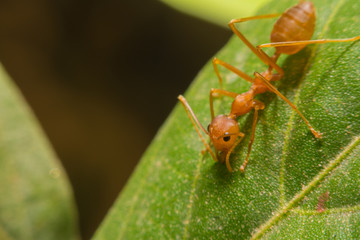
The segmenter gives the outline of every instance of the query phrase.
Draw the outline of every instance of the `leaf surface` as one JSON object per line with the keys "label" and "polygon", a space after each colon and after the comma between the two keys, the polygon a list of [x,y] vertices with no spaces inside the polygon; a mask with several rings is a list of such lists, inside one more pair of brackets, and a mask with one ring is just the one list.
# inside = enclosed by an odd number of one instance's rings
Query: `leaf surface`
{"label": "leaf surface", "polygon": [[[360,70],[360,41],[349,43],[331,43],[319,45],[310,45],[294,56],[282,56],[279,61],[285,72],[285,77],[275,84],[280,91],[295,104],[317,130],[323,133],[323,139],[315,139],[302,120],[287,104],[274,94],[266,93],[258,98],[267,105],[259,114],[255,140],[246,173],[229,173],[224,164],[214,162],[209,154],[200,154],[204,148],[182,106],[178,104],[161,129],[144,156],[130,180],[95,235],[94,239],[269,239],[360,239],[360,218],[359,210],[360,194],[359,181],[360,88],[359,76]],[[315,0],[314,4],[317,9],[317,22],[313,39],[353,37],[360,34],[360,5],[350,0]],[[218,88],[218,82],[210,61],[199,74],[187,92],[186,97],[200,121],[206,127],[210,120],[209,101],[209,88]],[[267,67],[251,53],[238,38],[234,37],[216,56],[251,75],[255,71],[263,71]],[[247,38],[256,45],[268,42],[274,20],[260,20],[242,24],[238,26]],[[233,167],[238,170],[246,155],[253,117],[252,113],[239,118],[239,124],[246,137],[236,148],[230,159]],[[225,81],[224,89],[241,93],[249,90],[249,84],[225,69],[220,69]],[[281,12],[298,2],[281,0],[273,2],[264,8],[260,14]],[[231,99],[222,98],[215,101],[216,114],[230,113]],[[329,197],[323,202],[319,199],[327,192]],[[324,211],[316,211],[321,204]]]}
{"label": "leaf surface", "polygon": [[51,148],[36,120],[20,95],[2,66],[0,65],[0,186],[0,240],[29,239],[39,240],[58,239],[78,239],[77,219],[72,192],[66,175]]}

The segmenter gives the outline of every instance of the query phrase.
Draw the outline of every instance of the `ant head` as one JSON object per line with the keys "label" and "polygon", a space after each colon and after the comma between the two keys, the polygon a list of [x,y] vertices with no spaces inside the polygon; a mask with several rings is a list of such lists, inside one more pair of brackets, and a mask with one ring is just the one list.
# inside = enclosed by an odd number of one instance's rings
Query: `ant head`
{"label": "ant head", "polygon": [[208,128],[209,135],[212,142],[216,150],[223,152],[228,152],[235,143],[240,131],[237,121],[225,115],[220,115],[216,117],[215,117],[209,125]]}

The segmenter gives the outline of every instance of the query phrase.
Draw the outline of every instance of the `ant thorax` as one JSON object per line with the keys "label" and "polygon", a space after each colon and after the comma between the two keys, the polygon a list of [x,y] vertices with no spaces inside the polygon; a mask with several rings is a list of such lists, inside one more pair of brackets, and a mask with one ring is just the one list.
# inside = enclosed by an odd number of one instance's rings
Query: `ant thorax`
{"label": "ant thorax", "polygon": [[237,95],[232,104],[230,116],[233,118],[237,118],[239,116],[246,114],[252,110],[253,110],[254,106],[254,102],[253,102],[255,94],[253,90],[252,92],[251,88],[249,91],[241,94]]}

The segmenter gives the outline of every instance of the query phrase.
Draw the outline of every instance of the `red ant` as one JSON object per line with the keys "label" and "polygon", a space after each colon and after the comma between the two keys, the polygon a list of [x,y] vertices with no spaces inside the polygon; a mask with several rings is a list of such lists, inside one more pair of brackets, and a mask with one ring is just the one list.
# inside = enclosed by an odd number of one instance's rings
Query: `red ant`
{"label": "red ant", "polygon": [[[178,98],[183,105],[196,130],[207,149],[215,161],[218,161],[218,151],[221,152],[221,160],[223,163],[225,157],[227,169],[231,172],[233,171],[230,165],[229,160],[230,155],[234,149],[244,136],[244,133],[240,132],[239,126],[236,120],[238,117],[247,113],[254,109],[254,115],[250,140],[247,155],[243,164],[240,168],[240,172],[244,172],[248,161],[255,135],[255,131],[258,115],[258,110],[265,109],[265,104],[253,98],[257,95],[269,91],[273,92],[289,104],[300,116],[316,138],[321,138],[322,134],[314,129],[309,122],[295,106],[273,86],[270,82],[279,80],[283,77],[284,73],[283,69],[276,64],[277,60],[281,54],[293,55],[303,49],[306,45],[315,43],[319,44],[331,42],[346,42],[359,40],[360,36],[344,39],[330,39],[310,40],[314,32],[316,18],[315,13],[315,8],[311,2],[300,1],[300,3],[290,8],[281,14],[271,14],[231,20],[228,25],[231,29],[250,49],[261,60],[268,66],[267,70],[259,75],[258,71],[254,73],[255,77],[251,77],[233,66],[216,58],[213,59],[213,66],[219,81],[221,89],[211,89],[210,94],[210,98],[211,122],[208,126],[207,130],[201,125],[184,97],[180,95]],[[274,25],[271,35],[271,43],[264,44],[254,47],[242,34],[235,26],[236,23],[259,19],[271,18],[281,16]],[[241,94],[227,91],[222,89],[222,80],[217,65],[221,65],[252,84],[250,90]],[[234,99],[232,104],[230,113],[227,115],[220,115],[215,117],[213,106],[213,98],[218,95],[224,95]],[[209,135],[211,141],[215,149],[215,155],[202,136],[198,127],[206,134]],[[266,47],[275,47],[275,53],[271,58],[261,49]],[[277,73],[273,73],[274,68]]]}

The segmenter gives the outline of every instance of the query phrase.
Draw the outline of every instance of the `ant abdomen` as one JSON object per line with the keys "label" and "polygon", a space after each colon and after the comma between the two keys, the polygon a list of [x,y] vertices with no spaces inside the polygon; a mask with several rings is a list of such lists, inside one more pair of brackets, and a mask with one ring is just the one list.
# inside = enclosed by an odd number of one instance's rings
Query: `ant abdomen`
{"label": "ant abdomen", "polygon": [[[315,9],[312,2],[302,2],[297,5],[290,8],[282,14],[280,18],[275,22],[271,35],[271,42],[278,42],[299,41],[311,39],[314,32],[316,19]],[[296,53],[305,47],[305,45],[298,45],[294,46],[290,46],[276,47],[276,54],[282,54],[282,53],[290,55]]]}

